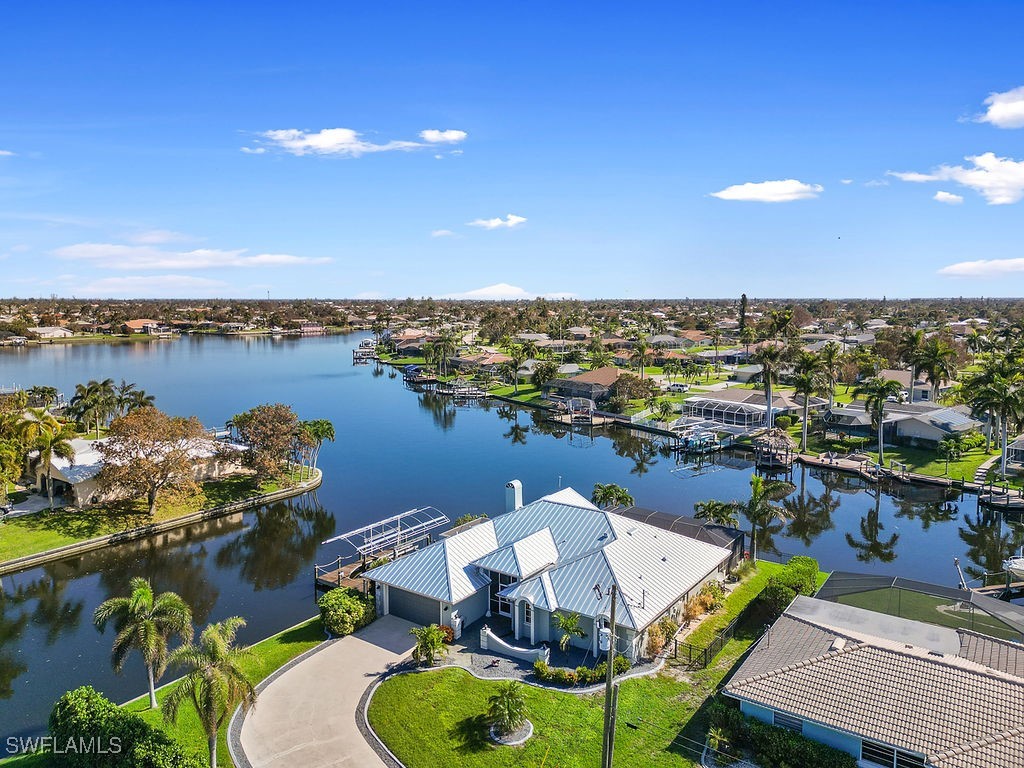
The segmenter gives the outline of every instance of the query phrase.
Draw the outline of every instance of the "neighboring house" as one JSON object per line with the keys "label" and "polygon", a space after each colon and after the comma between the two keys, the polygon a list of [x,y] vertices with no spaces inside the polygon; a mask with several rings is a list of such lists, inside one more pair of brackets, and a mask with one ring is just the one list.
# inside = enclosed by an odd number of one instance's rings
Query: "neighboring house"
{"label": "neighboring house", "polygon": [[622,373],[621,369],[610,367],[605,367],[585,372],[571,378],[558,378],[547,383],[544,388],[544,397],[555,395],[568,398],[573,397],[587,398],[596,402],[608,399],[616,382]]}
{"label": "neighboring house", "polygon": [[[920,375],[914,380],[912,389],[914,394],[910,400],[911,384],[911,370],[891,369],[884,369],[879,372],[879,376],[887,380],[893,380],[899,382],[907,396],[908,401],[914,403],[932,401],[932,384],[928,382]],[[940,398],[955,386],[956,382],[944,381],[939,382],[938,392]]]}
{"label": "neighboring house", "polygon": [[1006,446],[1007,463],[1017,465],[1016,469],[1019,471],[1024,467],[1024,436],[1021,436]]}
{"label": "neighboring house", "polygon": [[159,321],[151,319],[136,319],[127,321],[121,324],[120,329],[121,333],[126,334],[139,334],[146,333],[148,328],[152,326],[158,327],[162,324]]}
{"label": "neighboring house", "polygon": [[[724,424],[744,426],[755,426],[763,423],[766,410],[766,398],[763,390],[732,388],[688,399],[683,402],[684,413],[689,416],[707,420],[717,421]],[[787,392],[773,392],[772,404],[774,416],[786,415],[802,417],[803,405],[803,397]],[[815,397],[811,397],[809,407],[809,413],[815,413],[828,404],[826,399]]]}
{"label": "neighboring house", "polygon": [[651,336],[647,340],[648,344],[655,348],[668,349],[679,349],[683,347],[684,341],[681,337],[668,334],[660,334]]}
{"label": "neighboring house", "polygon": [[[919,402],[914,404],[904,403],[886,403],[884,410],[884,429],[883,438],[886,442],[895,443],[925,444],[933,448],[942,440],[969,433],[982,427],[983,423],[971,417],[968,411],[961,406],[945,407]],[[856,401],[847,406],[837,406],[823,416],[828,432],[858,437],[869,437],[876,434],[871,426],[871,414],[865,410],[862,402]]]}
{"label": "neighboring house", "polygon": [[28,332],[39,339],[56,339],[72,337],[74,335],[72,331],[66,328],[51,326],[36,327],[28,328]]}
{"label": "neighboring house", "polygon": [[616,351],[613,355],[612,360],[615,365],[626,367],[632,366],[634,354],[631,350],[625,349]]}
{"label": "neighboring house", "polygon": [[496,375],[500,366],[512,359],[506,355],[496,352],[483,352],[450,358],[450,362],[458,371],[467,372],[481,371]]}
{"label": "neighboring house", "polygon": [[[91,440],[75,438],[70,441],[75,456],[70,460],[54,457],[52,461],[51,477],[55,496],[64,495],[66,504],[81,508],[102,502],[116,500],[117,494],[101,494],[96,477],[102,468],[103,460],[98,447],[107,439]],[[192,454],[195,464],[194,478],[198,482],[215,479],[238,473],[242,468],[240,462],[226,458],[225,448],[234,448],[240,451],[245,450],[243,446],[223,443],[211,438]],[[34,470],[34,486],[39,493],[46,493],[46,468],[37,460]]]}
{"label": "neighboring house", "polygon": [[378,613],[395,615],[418,624],[452,624],[453,612],[468,626],[481,619],[510,621],[515,641],[555,643],[559,640],[552,621],[555,613],[579,613],[585,637],[573,639],[573,645],[597,655],[600,630],[608,626],[610,610],[609,587],[614,583],[619,589],[616,618],[617,651],[635,661],[645,652],[647,628],[666,615],[678,616],[685,601],[698,592],[705,582],[724,578],[731,551],[599,509],[569,487],[523,506],[521,484],[514,480],[507,485],[507,512],[363,574],[376,584]]}
{"label": "neighboring house", "polygon": [[611,349],[627,349],[633,347],[633,342],[629,340],[614,334],[607,334],[601,337],[603,345]]}
{"label": "neighboring house", "polygon": [[1024,765],[1024,731],[1019,714],[1024,710],[1024,646],[977,633],[886,615],[856,607],[799,596],[751,650],[722,692],[738,702],[743,713],[847,752],[860,761],[857,765],[896,768],[1005,768]]}
{"label": "neighboring house", "polygon": [[678,336],[681,348],[689,348],[695,346],[712,346],[712,338],[707,334],[701,331],[693,330],[682,330],[678,332]]}
{"label": "neighboring house", "polygon": [[739,366],[731,373],[729,378],[740,383],[749,383],[761,376],[762,370],[762,366],[757,364]]}

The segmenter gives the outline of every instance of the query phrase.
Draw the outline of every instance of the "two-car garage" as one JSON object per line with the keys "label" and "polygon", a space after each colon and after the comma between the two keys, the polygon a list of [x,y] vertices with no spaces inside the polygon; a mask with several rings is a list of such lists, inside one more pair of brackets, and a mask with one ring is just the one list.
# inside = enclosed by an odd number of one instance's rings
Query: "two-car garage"
{"label": "two-car garage", "polygon": [[378,595],[386,588],[386,611],[383,605],[378,604],[378,612],[390,614],[422,626],[439,623],[440,617],[440,606],[438,600],[391,586],[382,586],[383,588],[378,587]]}

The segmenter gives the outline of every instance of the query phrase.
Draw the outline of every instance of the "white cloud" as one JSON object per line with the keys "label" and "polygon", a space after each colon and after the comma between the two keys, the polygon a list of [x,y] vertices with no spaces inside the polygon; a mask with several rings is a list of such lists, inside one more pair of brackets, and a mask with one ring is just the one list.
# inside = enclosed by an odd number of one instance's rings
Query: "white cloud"
{"label": "white cloud", "polygon": [[476,219],[467,223],[467,226],[471,226],[491,230],[502,228],[514,228],[526,222],[527,218],[508,213],[505,218],[498,217],[487,219]]}
{"label": "white cloud", "polygon": [[469,135],[464,131],[451,129],[444,130],[432,129],[421,131],[419,135],[423,141],[395,140],[379,143],[366,140],[361,133],[349,128],[329,128],[314,132],[292,128],[266,131],[258,134],[255,147],[243,146],[240,151],[250,154],[263,154],[269,149],[276,149],[296,156],[317,155],[357,158],[367,154],[392,151],[412,151],[444,144],[458,144]]}
{"label": "white cloud", "polygon": [[840,180],[841,184],[845,185],[849,185],[853,183],[852,179],[845,178]]}
{"label": "white cloud", "polygon": [[952,181],[974,190],[983,196],[991,206],[1016,203],[1024,197],[1024,162],[998,157],[992,151],[976,156],[969,156],[965,158],[973,167],[942,165],[930,173],[888,171],[888,174],[904,181],[919,183],[935,181]]}
{"label": "white cloud", "polygon": [[939,269],[937,274],[956,277],[996,277],[1011,274],[1024,273],[1024,258],[1012,258],[1008,259],[986,259],[956,263]]}
{"label": "white cloud", "polygon": [[142,298],[176,298],[206,296],[223,296],[231,288],[228,284],[221,281],[184,275],[151,275],[147,276],[127,276],[104,278],[85,285],[75,291],[80,295],[103,298],[124,296]]}
{"label": "white cloud", "polygon": [[144,245],[155,245],[179,242],[186,242],[196,239],[188,235],[165,229],[154,229],[141,231],[131,234],[126,238],[133,243]]}
{"label": "white cloud", "polygon": [[302,257],[286,254],[266,254],[246,255],[246,249],[229,250],[213,249],[199,249],[188,251],[166,250],[144,245],[133,246],[103,243],[79,243],[55,249],[54,254],[63,259],[84,261],[100,267],[116,269],[197,269],[239,267],[255,267],[321,264],[329,262],[329,258]]}
{"label": "white cloud", "polygon": [[869,188],[884,187],[889,186],[889,181],[884,179],[875,179],[864,182],[864,186]]}
{"label": "white cloud", "polygon": [[15,156],[16,153],[12,151],[8,150],[4,150],[0,149],[0,157],[4,157]]}
{"label": "white cloud", "polygon": [[431,237],[436,238],[451,237],[455,235],[453,231],[446,229],[438,229],[431,231]]}
{"label": "white cloud", "polygon": [[978,122],[986,122],[1003,129],[1024,128],[1024,85],[1001,93],[992,92],[984,103],[988,106],[985,114],[976,118]]}
{"label": "white cloud", "polygon": [[815,198],[824,190],[821,185],[809,184],[792,179],[758,182],[751,182],[730,186],[717,192],[711,193],[711,196],[724,200],[764,202],[768,203],[785,202]]}
{"label": "white cloud", "polygon": [[466,131],[450,129],[446,130],[428,129],[420,132],[419,136],[425,141],[432,144],[456,144],[465,140],[468,135]]}
{"label": "white cloud", "polygon": [[562,298],[574,298],[575,294],[568,292],[553,292],[541,294],[528,291],[521,287],[503,283],[496,284],[460,293],[449,294],[441,298],[450,299],[489,300],[527,300],[541,297],[553,299]]}
{"label": "white cloud", "polygon": [[962,196],[944,191],[937,191],[933,197],[936,201],[951,205],[958,205],[962,203],[964,199]]}

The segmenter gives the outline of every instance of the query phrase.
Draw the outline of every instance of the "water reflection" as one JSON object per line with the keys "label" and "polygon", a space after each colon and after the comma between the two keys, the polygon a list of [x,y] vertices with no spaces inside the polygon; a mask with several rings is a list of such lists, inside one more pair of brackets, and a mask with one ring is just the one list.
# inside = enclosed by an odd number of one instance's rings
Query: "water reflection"
{"label": "water reflection", "polygon": [[503,434],[503,437],[510,440],[513,445],[526,445],[526,436],[529,432],[531,428],[520,425],[519,420],[521,409],[504,403],[496,408],[496,412],[497,416],[504,421],[511,422],[509,430]]}
{"label": "water reflection", "polygon": [[1018,551],[1024,542],[1024,532],[1020,526],[1003,523],[1003,515],[996,511],[978,507],[973,515],[965,514],[963,519],[964,525],[959,528],[959,537],[968,546],[967,557],[974,565],[966,565],[963,570],[972,579],[980,579],[987,573],[995,573],[1003,571],[1003,562]]}
{"label": "water reflection", "polygon": [[457,409],[452,399],[429,391],[418,394],[419,405],[430,413],[434,425],[444,432],[449,431],[454,426]]}
{"label": "water reflection", "polygon": [[827,486],[822,494],[816,496],[807,489],[807,467],[801,464],[799,489],[796,496],[783,500],[783,505],[786,510],[789,521],[785,533],[786,537],[798,540],[806,547],[810,547],[813,541],[827,531],[836,527],[831,515],[840,507],[840,503]]}
{"label": "water reflection", "polygon": [[861,540],[857,540],[852,534],[846,533],[845,537],[848,545],[854,550],[858,561],[865,563],[870,563],[877,560],[883,563],[892,562],[896,557],[895,547],[901,535],[897,532],[893,532],[886,540],[884,536],[885,527],[880,521],[881,500],[883,493],[880,487],[866,492],[874,498],[874,504],[870,507],[866,516],[861,517],[859,525]]}
{"label": "water reflection", "polygon": [[19,591],[7,592],[3,578],[0,578],[0,699],[8,699],[14,694],[13,682],[27,670],[27,666],[19,660],[15,653],[15,648],[22,635],[29,620],[28,614],[21,608],[25,596]]}
{"label": "water reflection", "polygon": [[279,502],[257,511],[253,524],[243,533],[226,544],[216,553],[215,560],[219,567],[238,567],[241,577],[257,591],[280,588],[289,585],[301,571],[308,571],[320,543],[334,532],[336,523],[333,514],[328,513],[317,500],[314,492],[297,499]]}

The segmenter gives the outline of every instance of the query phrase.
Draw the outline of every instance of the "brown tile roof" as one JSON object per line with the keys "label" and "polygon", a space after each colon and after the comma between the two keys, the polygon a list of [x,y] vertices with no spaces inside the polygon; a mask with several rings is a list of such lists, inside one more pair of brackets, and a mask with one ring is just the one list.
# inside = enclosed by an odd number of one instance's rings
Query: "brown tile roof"
{"label": "brown tile roof", "polygon": [[960,630],[960,655],[942,654],[896,642],[843,633],[785,613],[767,635],[757,643],[724,691],[729,695],[928,757],[928,764],[940,768],[1006,768],[1024,766],[1024,679],[1010,676],[1021,672],[1024,647]]}
{"label": "brown tile roof", "polygon": [[605,386],[610,386],[614,384],[622,373],[620,369],[612,367],[604,367],[585,372],[573,378],[574,382],[597,384]]}

